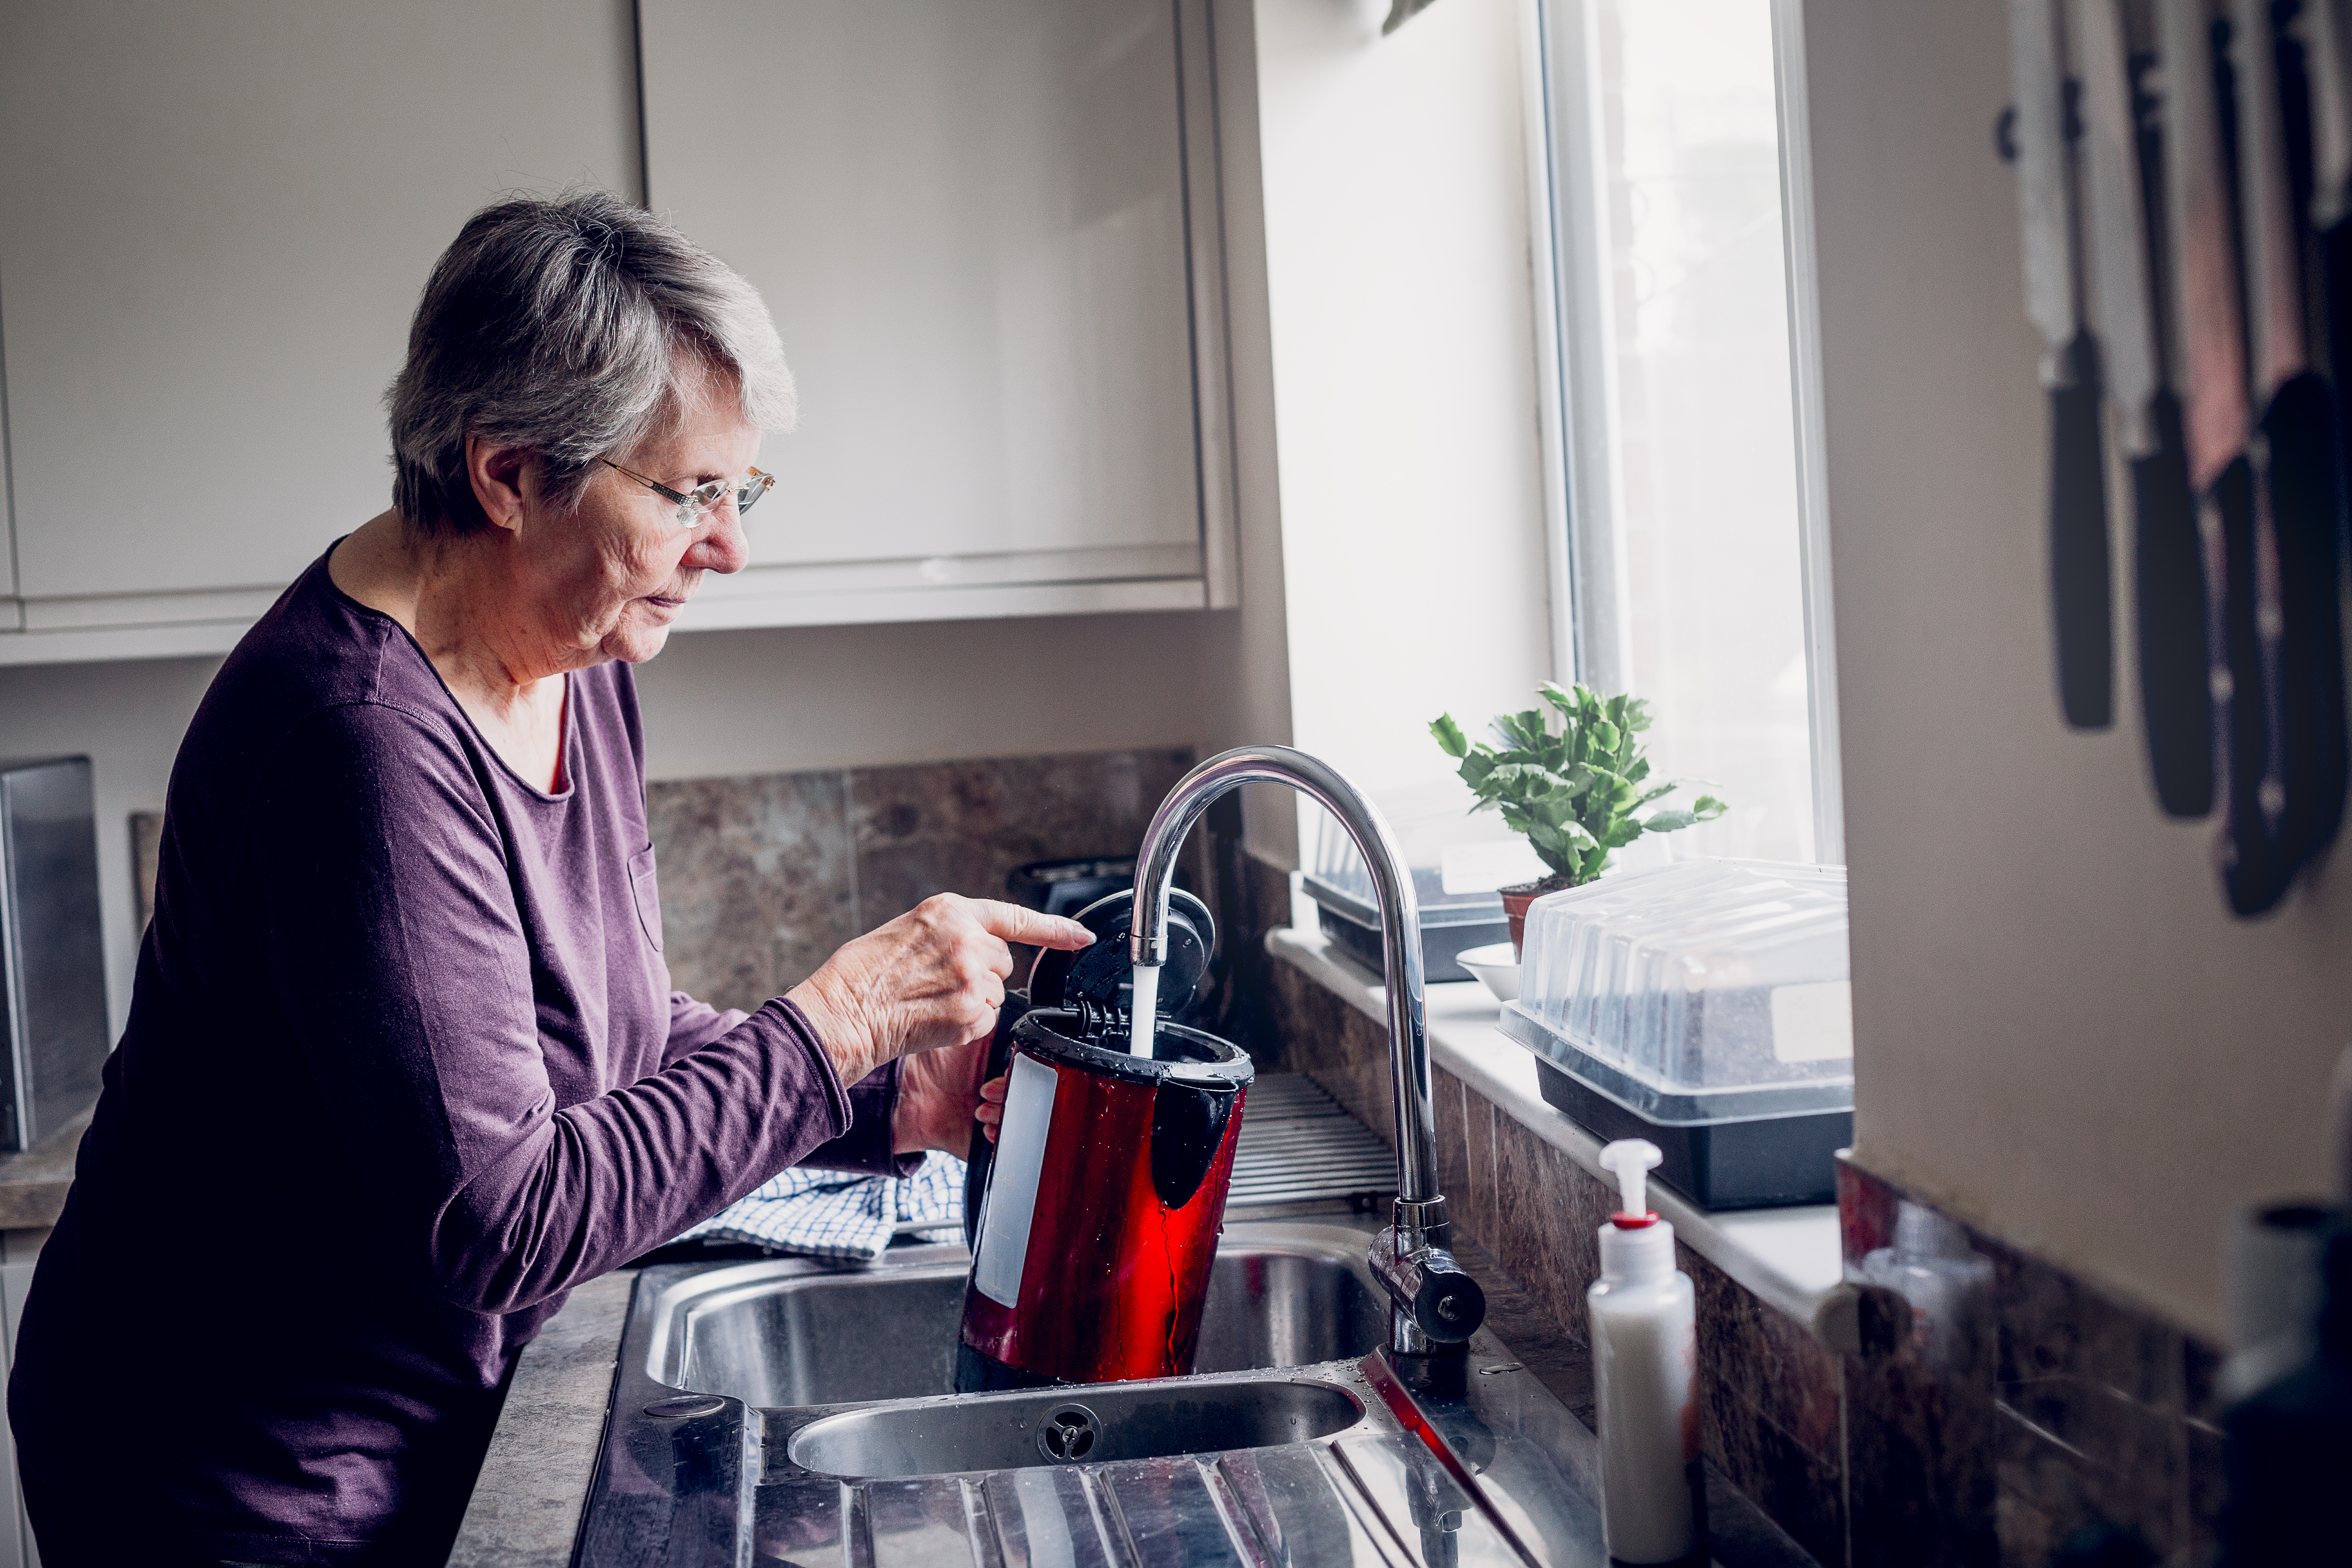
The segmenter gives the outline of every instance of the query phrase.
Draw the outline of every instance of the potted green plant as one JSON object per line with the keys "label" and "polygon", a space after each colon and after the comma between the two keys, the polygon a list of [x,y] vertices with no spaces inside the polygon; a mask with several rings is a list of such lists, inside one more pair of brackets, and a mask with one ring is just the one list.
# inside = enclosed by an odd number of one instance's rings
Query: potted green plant
{"label": "potted green plant", "polygon": [[1442,748],[1460,763],[1459,775],[1478,797],[1473,810],[1498,809],[1507,826],[1525,837],[1551,873],[1538,881],[1501,889],[1515,955],[1522,949],[1526,911],[1536,897],[1591,881],[1607,869],[1612,853],[1648,833],[1670,833],[1723,815],[1727,805],[1711,795],[1699,795],[1688,807],[1661,806],[1640,817],[1633,814],[1685,784],[1683,780],[1645,786],[1651,769],[1636,737],[1653,723],[1645,701],[1624,694],[1603,698],[1581,684],[1568,689],[1548,680],[1538,690],[1546,706],[1496,717],[1491,725],[1494,742],[1471,742],[1450,714],[1441,715],[1429,728]]}

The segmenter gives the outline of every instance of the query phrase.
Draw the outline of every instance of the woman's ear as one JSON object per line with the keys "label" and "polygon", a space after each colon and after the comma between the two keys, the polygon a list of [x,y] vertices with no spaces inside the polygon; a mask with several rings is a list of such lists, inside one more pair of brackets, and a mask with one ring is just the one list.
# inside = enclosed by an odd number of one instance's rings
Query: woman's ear
{"label": "woman's ear", "polygon": [[520,526],[525,498],[524,488],[530,453],[524,448],[494,445],[477,433],[467,436],[467,468],[472,490],[488,521],[494,526],[513,530]]}

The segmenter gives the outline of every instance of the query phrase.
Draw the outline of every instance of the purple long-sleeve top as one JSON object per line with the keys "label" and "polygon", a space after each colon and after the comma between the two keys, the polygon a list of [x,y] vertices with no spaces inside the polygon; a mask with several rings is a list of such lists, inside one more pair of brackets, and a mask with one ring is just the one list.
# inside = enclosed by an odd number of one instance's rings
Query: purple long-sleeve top
{"label": "purple long-sleeve top", "polygon": [[781,998],[745,1017],[673,993],[663,954],[637,708],[629,667],[611,662],[567,678],[561,794],[523,782],[487,745],[405,631],[334,588],[322,556],[287,593],[224,664],[184,741],[170,784],[152,921],[142,946],[128,1026],[110,1061],[63,1216],[43,1252],[24,1316],[9,1402],[29,1504],[44,1541],[120,1542],[126,1552],[288,1563],[415,1562],[446,1542],[465,1504],[513,1358],[574,1286],[663,1243],[796,1163],[887,1171],[895,1068],[845,1090],[805,1016]]}

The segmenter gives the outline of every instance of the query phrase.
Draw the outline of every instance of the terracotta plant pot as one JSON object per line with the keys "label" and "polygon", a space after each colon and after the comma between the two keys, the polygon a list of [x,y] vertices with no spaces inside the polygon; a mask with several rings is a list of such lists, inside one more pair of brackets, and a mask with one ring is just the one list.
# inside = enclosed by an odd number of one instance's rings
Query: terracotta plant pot
{"label": "terracotta plant pot", "polygon": [[1560,890],[1574,885],[1565,874],[1556,873],[1540,880],[1498,889],[1508,922],[1509,935],[1516,961],[1524,962],[1523,952],[1525,923],[1528,910],[1535,900],[1546,894]]}

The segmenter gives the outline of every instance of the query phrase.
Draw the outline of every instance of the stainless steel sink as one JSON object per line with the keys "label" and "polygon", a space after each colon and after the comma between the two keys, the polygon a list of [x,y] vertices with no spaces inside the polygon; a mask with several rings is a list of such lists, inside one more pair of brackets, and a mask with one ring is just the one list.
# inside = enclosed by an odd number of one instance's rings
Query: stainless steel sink
{"label": "stainless steel sink", "polygon": [[1190,1568],[1200,1564],[1602,1567],[1593,1437],[1485,1330],[1470,1342],[1468,1387],[1441,1395],[1403,1394],[1374,1351],[1386,1338],[1385,1305],[1364,1264],[1370,1226],[1288,1222],[1228,1224],[1213,1272],[1196,1376],[980,1396],[948,1394],[967,1254],[960,1247],[902,1247],[871,1269],[795,1261],[657,1267],[639,1276],[576,1564],[973,1565],[977,1568]]}
{"label": "stainless steel sink", "polygon": [[910,1477],[1021,1468],[1051,1464],[1104,1463],[1207,1452],[1246,1450],[1324,1437],[1353,1426],[1365,1415],[1363,1403],[1342,1387],[1306,1379],[1217,1384],[1182,1379],[892,1404],[818,1420],[794,1433],[786,1447],[790,1461],[817,1474],[854,1479]]}
{"label": "stainless steel sink", "polygon": [[[969,1254],[959,1246],[900,1249],[887,1269],[816,1272],[803,1260],[776,1260],[704,1270],[660,1291],[648,1375],[677,1389],[732,1397],[755,1407],[791,1407],[919,1397],[950,1393]],[[1381,1342],[1386,1306],[1363,1272],[1361,1235],[1351,1228],[1286,1226],[1279,1236],[1228,1235],[1213,1268],[1195,1370],[1200,1374],[1296,1367],[1362,1355]]]}

